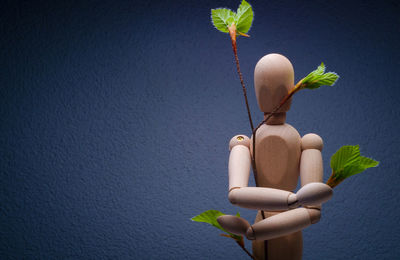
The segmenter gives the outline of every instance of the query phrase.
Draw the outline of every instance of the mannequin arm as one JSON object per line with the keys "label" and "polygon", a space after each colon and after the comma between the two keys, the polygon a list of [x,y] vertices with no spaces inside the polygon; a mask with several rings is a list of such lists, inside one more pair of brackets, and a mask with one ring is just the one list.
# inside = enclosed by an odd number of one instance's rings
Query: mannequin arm
{"label": "mannequin arm", "polygon": [[[238,145],[234,137],[230,142],[231,152],[229,166],[229,176],[230,182],[229,199],[232,203],[246,208],[268,210],[288,210],[267,218],[251,226],[243,219],[233,216],[228,215],[219,217],[218,221],[225,229],[236,234],[243,235],[252,240],[268,240],[289,234],[303,229],[310,225],[318,222],[321,216],[320,209],[320,204],[330,199],[332,195],[332,189],[327,185],[322,183],[322,176],[323,172],[321,151],[323,146],[322,139],[313,133],[302,137],[302,151],[300,166],[301,183],[302,187],[296,194],[287,191],[269,188],[255,187],[247,187],[250,167],[250,153],[245,145]],[[301,205],[305,206],[305,208],[295,208]]]}
{"label": "mannequin arm", "polygon": [[246,237],[251,240],[267,240],[290,234],[301,230],[313,224],[318,222],[320,218],[320,214],[318,209],[296,208],[298,209],[289,210],[267,218],[261,221],[256,223],[248,228],[246,232]]}
{"label": "mannequin arm", "polygon": [[323,173],[323,169],[322,156],[321,152],[323,148],[323,142],[321,138],[315,134],[307,134],[301,139],[302,143],[302,151],[300,165],[300,171],[301,185],[302,187],[307,184],[313,182],[322,182]]}
{"label": "mannequin arm", "polygon": [[239,135],[232,138],[230,142],[230,147],[231,151],[229,159],[229,199],[231,203],[245,208],[263,210],[285,210],[289,209],[291,204],[295,202],[297,198],[289,195],[294,195],[293,193],[286,191],[272,188],[252,187],[247,187],[249,178],[251,162],[251,157],[249,148],[250,142],[249,138],[243,135]]}
{"label": "mannequin arm", "polygon": [[248,239],[267,240],[286,235],[303,229],[310,225],[318,222],[321,216],[321,204],[331,198],[332,194],[332,189],[327,185],[322,183],[323,169],[321,151],[323,147],[322,139],[318,135],[312,134],[307,134],[302,139],[302,152],[300,164],[301,189],[294,195],[289,196],[296,201],[293,206],[303,205],[306,208],[298,208],[286,211],[263,220],[253,225],[247,229],[246,236]]}
{"label": "mannequin arm", "polygon": [[230,142],[230,147],[231,151],[229,161],[229,199],[231,203],[245,208],[261,210],[286,210],[295,208],[301,205],[308,206],[313,206],[318,209],[320,204],[330,199],[332,195],[332,189],[327,185],[322,183],[322,176],[323,172],[321,151],[323,146],[322,139],[318,136],[314,134],[308,134],[302,138],[302,153],[300,165],[300,172],[302,188],[295,194],[288,191],[270,188],[256,187],[247,187],[250,173],[251,157],[249,149],[249,145],[250,141],[248,137],[241,135],[233,137]]}
{"label": "mannequin arm", "polygon": [[322,155],[321,153],[323,146],[323,141],[318,135],[314,134],[308,134],[302,137],[302,152],[300,164],[300,172],[301,184],[302,188],[296,193],[299,204],[316,208],[320,208],[320,204],[330,199],[333,194],[332,189],[327,185],[322,183],[323,171]]}
{"label": "mannequin arm", "polygon": [[237,135],[232,138],[229,144],[230,151],[229,163],[228,167],[229,175],[229,192],[234,189],[248,186],[249,177],[250,173],[251,159],[250,151],[249,149],[250,141],[248,137],[243,135]]}

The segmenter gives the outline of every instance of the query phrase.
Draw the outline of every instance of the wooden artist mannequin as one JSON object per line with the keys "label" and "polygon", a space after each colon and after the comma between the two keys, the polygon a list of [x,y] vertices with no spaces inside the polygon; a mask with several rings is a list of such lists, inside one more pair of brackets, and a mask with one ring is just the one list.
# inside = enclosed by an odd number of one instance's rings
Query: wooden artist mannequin
{"label": "wooden artist mannequin", "polygon": [[[247,221],[239,217],[227,215],[219,217],[218,221],[224,228],[232,233],[244,236],[253,241],[253,254],[256,259],[301,259],[302,253],[302,229],[319,221],[321,214],[321,204],[332,197],[332,189],[327,185],[322,183],[323,171],[321,151],[323,147],[323,140],[317,134],[307,134],[301,138],[297,130],[290,125],[285,123],[286,113],[290,108],[291,99],[263,125],[256,131],[255,156],[255,163],[257,171],[256,178],[257,187],[248,187],[252,154],[252,140],[243,135],[238,135],[232,138],[229,144],[230,149],[229,168],[229,199],[232,204],[251,209],[257,209],[258,213],[254,224],[250,225]],[[287,58],[278,54],[270,54],[263,57],[256,65],[254,79],[256,95],[260,109],[266,115],[272,111],[294,86],[294,75],[293,66]],[[300,177],[302,187],[297,193],[293,193]]]}

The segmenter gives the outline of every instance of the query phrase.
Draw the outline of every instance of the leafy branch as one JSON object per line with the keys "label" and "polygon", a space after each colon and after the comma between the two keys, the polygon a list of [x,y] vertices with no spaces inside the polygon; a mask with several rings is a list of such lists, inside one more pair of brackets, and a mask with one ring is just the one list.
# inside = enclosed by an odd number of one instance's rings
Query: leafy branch
{"label": "leafy branch", "polygon": [[[242,1],[236,12],[226,8],[211,9],[211,14],[212,22],[216,29],[222,32],[230,35],[237,70],[242,88],[251,129],[253,134],[252,157],[252,164],[255,181],[257,187],[257,171],[255,159],[256,157],[256,131],[284,106],[283,105],[291,99],[293,95],[303,89],[317,89],[324,85],[329,86],[333,86],[339,78],[339,75],[334,72],[329,72],[325,73],[325,65],[323,63],[296,84],[270,113],[254,128],[248,101],[247,97],[247,93],[240,67],[237,49],[237,37],[242,36],[249,37],[248,33],[252,24],[254,15],[251,5],[244,0]],[[378,166],[379,162],[360,155],[359,146],[342,146],[331,158],[331,162],[332,174],[326,184],[333,188],[347,178],[351,176],[362,172],[368,168]],[[244,245],[243,237],[230,233],[221,227],[217,221],[218,217],[224,214],[216,210],[208,210],[192,218],[192,221],[208,223],[217,228],[225,232],[222,236],[234,239],[239,246],[253,259],[254,258]],[[263,210],[261,211],[263,219],[265,218]],[[237,216],[240,216],[238,212]]]}
{"label": "leafy branch", "polygon": [[226,8],[211,9],[211,14],[212,22],[216,29],[224,33],[229,33],[231,39],[232,47],[234,53],[237,71],[241,83],[250,125],[252,131],[254,128],[250,110],[247,97],[247,93],[242,74],[240,68],[239,60],[237,52],[237,48],[236,37],[239,35],[249,37],[247,34],[251,27],[253,20],[253,11],[251,5],[247,1],[243,0],[242,1],[236,12]]}
{"label": "leafy branch", "polygon": [[351,146],[352,145],[342,146],[331,158],[331,163],[332,173],[326,184],[333,188],[339,184],[345,179],[356,174],[360,173],[369,168],[378,166],[379,162],[367,157],[361,156],[360,151],[358,145]]}

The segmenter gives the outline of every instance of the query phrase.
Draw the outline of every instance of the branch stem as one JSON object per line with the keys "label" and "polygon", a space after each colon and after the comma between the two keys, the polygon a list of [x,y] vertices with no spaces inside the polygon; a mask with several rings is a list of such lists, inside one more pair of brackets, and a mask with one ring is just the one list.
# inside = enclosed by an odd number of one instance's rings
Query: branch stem
{"label": "branch stem", "polygon": [[255,259],[253,255],[243,246],[242,246],[238,243],[240,247],[244,250],[247,255],[253,259]]}
{"label": "branch stem", "polygon": [[341,178],[337,176],[336,177],[334,172],[333,171],[330,177],[326,183],[328,185],[333,189],[335,187],[342,182],[345,178]]}
{"label": "branch stem", "polygon": [[254,128],[250,110],[248,102],[247,93],[242,74],[240,68],[239,59],[237,53],[236,34],[236,26],[233,22],[232,25],[228,28],[229,30],[230,38],[231,36],[232,47],[234,54],[235,58],[236,66],[240,81],[242,86],[243,94],[245,101],[247,111],[250,125],[252,132],[254,129]]}

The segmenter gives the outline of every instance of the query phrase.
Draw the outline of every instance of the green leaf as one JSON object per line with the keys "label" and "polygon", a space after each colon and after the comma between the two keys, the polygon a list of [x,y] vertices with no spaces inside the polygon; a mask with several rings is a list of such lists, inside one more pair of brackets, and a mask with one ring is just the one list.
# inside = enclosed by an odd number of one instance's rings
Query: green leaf
{"label": "green leaf", "polygon": [[350,176],[360,173],[369,168],[378,166],[379,162],[367,157],[361,156],[360,154],[359,145],[353,146],[344,146],[339,149],[331,158],[331,166],[333,174],[335,179],[344,179]]}
{"label": "green leaf", "polygon": [[238,8],[236,13],[235,20],[236,28],[238,32],[246,34],[250,29],[253,21],[254,14],[251,6],[247,1],[243,0]]}
{"label": "green leaf", "polygon": [[222,32],[227,33],[229,33],[228,27],[232,24],[235,20],[236,15],[232,10],[224,8],[219,8],[217,9],[213,9],[211,10],[211,14],[212,22],[215,28]]}
{"label": "green leaf", "polygon": [[325,65],[322,61],[320,66],[318,66],[318,68],[314,71],[309,74],[322,75],[325,71]]}
{"label": "green leaf", "polygon": [[359,147],[360,146],[357,145],[353,146],[342,146],[331,158],[331,162],[330,162],[332,170],[336,172],[342,171],[346,165],[356,163],[360,155]]}
{"label": "green leaf", "polygon": [[317,69],[313,71],[304,78],[301,80],[302,88],[313,89],[315,89],[325,85],[329,86],[333,86],[339,78],[339,75],[334,72],[323,73],[325,72],[325,67],[324,63],[321,63],[321,64]]}
{"label": "green leaf", "polygon": [[364,167],[366,168],[375,167],[379,165],[379,162],[367,157],[361,156],[360,159],[360,164]]}
{"label": "green leaf", "polygon": [[190,219],[193,221],[198,222],[204,222],[210,224],[215,227],[225,232],[230,233],[223,229],[217,221],[217,218],[220,216],[225,215],[225,214],[219,211],[215,210],[208,210]]}

